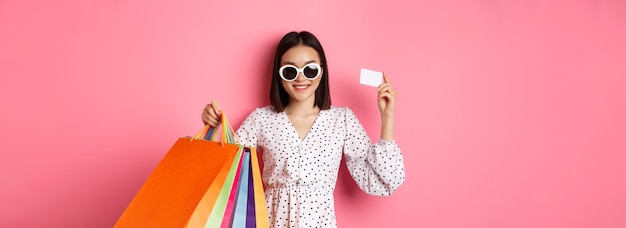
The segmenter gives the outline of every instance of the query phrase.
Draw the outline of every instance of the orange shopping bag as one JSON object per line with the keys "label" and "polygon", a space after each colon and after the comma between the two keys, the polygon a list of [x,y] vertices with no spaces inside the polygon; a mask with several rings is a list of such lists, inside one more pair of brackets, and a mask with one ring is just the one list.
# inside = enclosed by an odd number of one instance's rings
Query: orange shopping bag
{"label": "orange shopping bag", "polygon": [[218,193],[211,194],[211,189],[221,189],[233,162],[241,157],[243,147],[237,144],[225,143],[226,139],[234,135],[231,127],[223,115],[223,127],[222,142],[209,141],[213,129],[207,126],[193,138],[187,137],[179,138],[148,178],[119,219],[116,224],[115,228],[132,227],[164,227],[168,228],[191,227],[187,225],[193,214],[197,213],[199,202],[203,201],[205,205],[214,205]]}
{"label": "orange shopping bag", "polygon": [[[231,164],[229,174],[219,174],[224,176],[215,181],[220,183],[212,185],[198,205],[187,227],[196,227],[253,228],[269,228],[269,219],[267,211],[267,205],[265,201],[260,171],[255,149],[251,147],[244,147]],[[228,138],[228,142],[240,144],[233,131],[225,133],[231,133]]]}

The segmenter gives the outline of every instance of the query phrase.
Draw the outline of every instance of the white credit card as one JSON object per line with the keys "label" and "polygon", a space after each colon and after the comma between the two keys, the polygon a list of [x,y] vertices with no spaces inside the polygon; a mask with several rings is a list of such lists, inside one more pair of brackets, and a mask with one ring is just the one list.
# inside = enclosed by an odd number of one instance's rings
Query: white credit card
{"label": "white credit card", "polygon": [[360,74],[360,84],[376,87],[383,83],[383,73],[381,72],[371,70],[362,68]]}

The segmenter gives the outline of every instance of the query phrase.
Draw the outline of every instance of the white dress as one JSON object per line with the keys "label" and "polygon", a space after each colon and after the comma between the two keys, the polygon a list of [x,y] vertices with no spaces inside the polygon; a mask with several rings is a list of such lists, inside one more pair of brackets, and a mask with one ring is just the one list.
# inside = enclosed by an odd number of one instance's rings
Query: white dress
{"label": "white dress", "polygon": [[349,172],[360,188],[367,193],[373,195],[390,195],[404,182],[405,176],[403,158],[399,147],[394,141],[388,142],[381,141],[373,145],[358,119],[350,108],[334,107],[320,112],[305,139],[302,141],[284,111],[277,114],[270,106],[255,109],[245,120],[236,132],[242,144],[263,150],[263,167],[262,176],[271,227],[336,227],[333,192],[336,184],[342,153],[345,158]]}

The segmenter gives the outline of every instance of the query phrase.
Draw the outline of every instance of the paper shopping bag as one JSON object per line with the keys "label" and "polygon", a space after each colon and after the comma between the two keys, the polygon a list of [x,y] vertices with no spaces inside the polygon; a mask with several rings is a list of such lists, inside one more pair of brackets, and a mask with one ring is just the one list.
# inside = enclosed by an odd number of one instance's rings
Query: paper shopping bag
{"label": "paper shopping bag", "polygon": [[240,172],[242,164],[243,153],[238,154],[238,158],[232,165],[230,171],[226,180],[221,189],[218,197],[214,205],[209,205],[211,208],[209,217],[206,223],[205,227],[220,227],[224,220],[229,221],[232,216],[232,210],[235,200],[236,192],[238,184],[239,184]]}
{"label": "paper shopping bag", "polygon": [[[222,223],[222,227],[246,227],[246,220],[248,204],[248,191],[249,185],[250,163],[250,152],[249,148],[244,148],[244,158],[242,161],[242,167],[240,173],[241,178],[238,187],[236,194],[236,199],[234,203],[233,213],[230,219],[229,224]],[[251,215],[254,216],[254,214]]]}
{"label": "paper shopping bag", "polygon": [[[234,181],[234,174],[238,169],[240,165],[241,156],[243,151],[240,151],[234,158],[228,162],[229,167],[226,167],[215,180],[211,187],[207,191],[197,206],[190,219],[186,227],[192,228],[193,227],[204,227],[218,200],[220,193],[225,186],[232,186]],[[230,191],[231,187],[226,187]]]}
{"label": "paper shopping bag", "polygon": [[234,176],[233,181],[226,181],[221,193],[216,203],[205,227],[216,227],[229,228],[233,227],[240,228],[252,228],[257,227],[264,228],[269,227],[269,221],[262,183],[256,152],[254,148],[245,147],[241,163],[237,169],[233,168],[230,175]]}
{"label": "paper shopping bag", "polygon": [[[135,196],[115,225],[116,228],[131,227],[186,227],[199,203],[213,184],[219,185],[224,184],[215,181],[218,176],[222,177],[230,171],[231,165],[236,158],[237,154],[242,152],[243,147],[237,144],[210,141],[201,139],[184,137],[178,139],[151,174]],[[232,135],[230,132],[223,135]]]}
{"label": "paper shopping bag", "polygon": [[267,204],[265,198],[261,174],[259,165],[258,158],[255,148],[250,148],[251,162],[251,169],[253,194],[254,210],[253,209],[254,217],[254,222],[251,217],[247,222],[247,225],[249,222],[255,224],[255,226],[250,225],[249,227],[265,228],[269,227],[269,217],[267,209]]}

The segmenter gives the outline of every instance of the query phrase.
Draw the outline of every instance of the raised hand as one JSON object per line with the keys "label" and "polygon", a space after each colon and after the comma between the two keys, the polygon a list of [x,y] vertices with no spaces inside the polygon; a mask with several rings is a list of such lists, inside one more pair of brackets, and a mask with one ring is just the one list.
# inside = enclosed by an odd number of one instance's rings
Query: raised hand
{"label": "raised hand", "polygon": [[384,72],[383,75],[384,82],[378,88],[378,102],[379,110],[381,114],[381,118],[391,118],[394,116],[395,106],[396,93],[393,88]]}

